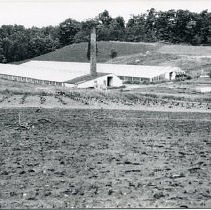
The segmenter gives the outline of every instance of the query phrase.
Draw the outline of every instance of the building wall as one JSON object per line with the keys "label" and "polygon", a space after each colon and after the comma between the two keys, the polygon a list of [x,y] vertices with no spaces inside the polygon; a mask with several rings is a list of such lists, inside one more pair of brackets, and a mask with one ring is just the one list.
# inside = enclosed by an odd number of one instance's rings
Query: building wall
{"label": "building wall", "polygon": [[[168,72],[164,74],[162,74],[160,75],[152,78],[151,81],[155,82],[158,81],[162,81],[166,80],[170,81],[171,80],[175,80],[176,78],[177,72]],[[178,73],[180,73],[179,71]]]}
{"label": "building wall", "polygon": [[112,75],[108,75],[97,78],[96,79],[85,82],[82,83],[77,85],[78,88],[88,88],[93,87],[97,89],[104,89],[108,87],[107,84],[108,77],[112,77],[111,86],[112,87],[118,87],[122,86],[122,82],[117,76],[110,74]]}
{"label": "building wall", "polygon": [[74,84],[64,83],[64,86],[69,88],[73,88],[77,86]]}
{"label": "building wall", "polygon": [[60,86],[64,86],[63,82],[58,82],[45,80],[41,80],[32,78],[17,76],[2,74],[0,74],[0,78],[1,78],[14,81],[23,82],[31,83],[36,84],[47,85]]}
{"label": "building wall", "polygon": [[144,81],[148,81],[153,82],[167,80],[175,80],[175,78],[178,72],[179,73],[185,73],[182,71],[171,71],[173,72],[168,72],[160,74],[160,75],[148,78],[143,76],[143,77],[126,76],[124,76],[118,75],[118,76],[122,81],[127,82],[140,82],[140,83]]}
{"label": "building wall", "polygon": [[125,82],[137,82],[150,81],[150,78],[138,77],[134,77],[130,76],[132,77],[126,76],[119,76],[120,79]]}
{"label": "building wall", "polygon": [[165,79],[168,80],[175,80],[176,74],[176,72],[169,72],[165,74]]}

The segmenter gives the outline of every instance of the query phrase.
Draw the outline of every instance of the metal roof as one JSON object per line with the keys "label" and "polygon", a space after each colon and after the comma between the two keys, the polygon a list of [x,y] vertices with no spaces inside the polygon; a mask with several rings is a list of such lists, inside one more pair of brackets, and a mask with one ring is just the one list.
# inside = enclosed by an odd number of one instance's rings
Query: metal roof
{"label": "metal roof", "polygon": [[[152,78],[161,74],[174,71],[181,71],[179,67],[163,66],[155,66],[133,65],[125,65],[113,64],[97,63],[97,72],[102,73],[111,73],[115,74],[119,76],[124,76],[141,77]],[[57,70],[61,70],[65,73],[70,71],[74,73],[81,72],[88,74],[90,71],[90,65],[89,63],[67,62],[45,61],[31,61],[21,65],[21,66],[25,66],[32,67],[32,66],[37,67],[48,69]]]}
{"label": "metal roof", "polygon": [[65,81],[65,83],[72,84],[77,84],[89,81],[95,79],[96,79],[103,76],[109,75],[111,74],[103,73],[97,73],[97,75],[95,76],[93,76],[89,74],[79,77],[77,77],[71,80]]}
{"label": "metal roof", "polygon": [[9,75],[24,77],[32,78],[40,80],[54,81],[59,82],[63,82],[67,80],[73,79],[77,77],[80,77],[87,73],[82,72],[78,71],[72,72],[73,71],[68,71],[64,69],[51,68],[47,68],[31,65],[27,66],[23,65],[0,64],[0,74],[4,74]]}
{"label": "metal roof", "polygon": [[[20,65],[0,64],[0,74],[5,74],[17,76],[33,78],[41,80],[46,80],[60,82],[64,82],[68,80],[72,80],[79,77],[84,76],[90,73],[90,63],[65,62],[47,61],[30,61]],[[138,77],[151,78],[155,77],[168,72],[177,71],[181,71],[179,67],[156,66],[129,65],[110,64],[98,63],[97,66],[97,72],[99,73],[114,74],[118,76]]]}

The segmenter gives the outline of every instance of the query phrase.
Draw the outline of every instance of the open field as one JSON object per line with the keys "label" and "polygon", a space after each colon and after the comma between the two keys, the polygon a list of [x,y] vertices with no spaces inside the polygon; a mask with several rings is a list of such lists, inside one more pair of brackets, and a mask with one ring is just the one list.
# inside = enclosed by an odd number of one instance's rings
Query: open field
{"label": "open field", "polygon": [[96,90],[87,89],[74,89],[62,88],[51,86],[37,85],[26,83],[13,82],[1,79],[0,82],[0,108],[15,107],[33,107],[56,108],[68,108],[97,109],[112,109],[135,110],[146,110],[169,111],[180,111],[187,112],[185,111],[204,112],[211,112],[211,93],[201,93],[196,91],[195,88],[201,85],[210,85],[210,78],[205,84],[205,80],[201,80],[190,82],[186,82],[164,83],[152,85],[141,85],[134,88],[130,88],[130,85],[125,89]]}
{"label": "open field", "polygon": [[0,208],[46,208],[97,207],[170,207],[211,208],[211,166],[210,162],[211,142],[211,93],[199,93],[193,88],[199,85],[210,85],[210,79],[206,79],[146,85],[142,85],[135,88],[129,86],[125,89],[113,89],[104,91],[71,89],[14,82],[0,79],[0,193]]}
{"label": "open field", "polygon": [[[112,207],[168,207],[211,208],[211,166],[210,162],[211,142],[211,114],[193,113],[149,112],[136,111],[73,109],[39,109],[35,108],[19,109],[0,109],[0,149],[1,154],[0,159],[1,163],[0,174],[0,208],[29,208]],[[18,124],[18,114],[21,114],[21,123],[30,126],[26,129]]]}

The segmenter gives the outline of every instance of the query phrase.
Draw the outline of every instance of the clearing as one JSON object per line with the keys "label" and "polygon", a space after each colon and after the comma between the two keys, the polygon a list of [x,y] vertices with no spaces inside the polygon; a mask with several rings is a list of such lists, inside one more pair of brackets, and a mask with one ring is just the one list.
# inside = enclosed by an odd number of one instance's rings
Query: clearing
{"label": "clearing", "polygon": [[203,78],[203,79],[155,84],[147,85],[128,85],[126,89],[109,89],[105,91],[104,90],[84,89],[72,89],[50,86],[41,86],[28,83],[22,83],[0,79],[0,108],[15,107],[33,107],[56,108],[71,108],[94,109],[110,109],[133,110],[146,110],[169,111],[180,111],[187,112],[185,111],[204,112],[211,112],[211,93],[202,93],[198,91],[197,87],[203,87],[210,86],[211,81],[210,78]]}

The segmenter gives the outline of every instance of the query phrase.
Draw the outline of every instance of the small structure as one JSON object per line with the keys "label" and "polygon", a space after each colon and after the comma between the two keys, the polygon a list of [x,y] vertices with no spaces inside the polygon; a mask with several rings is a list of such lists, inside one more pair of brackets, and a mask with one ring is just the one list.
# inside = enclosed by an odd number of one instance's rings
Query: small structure
{"label": "small structure", "polygon": [[85,75],[81,77],[76,78],[65,82],[65,86],[68,87],[86,88],[87,88],[106,89],[112,87],[118,87],[122,86],[122,81],[116,75],[112,74],[101,73],[97,73],[97,75],[95,76],[89,75]]}

